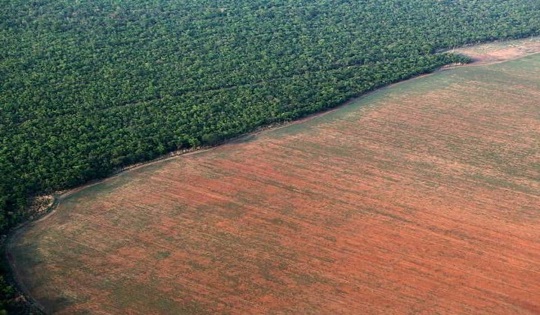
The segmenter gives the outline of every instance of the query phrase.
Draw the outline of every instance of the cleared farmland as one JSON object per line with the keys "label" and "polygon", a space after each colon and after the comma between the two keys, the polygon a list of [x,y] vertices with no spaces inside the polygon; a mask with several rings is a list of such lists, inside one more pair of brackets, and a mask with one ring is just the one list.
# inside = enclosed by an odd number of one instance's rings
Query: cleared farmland
{"label": "cleared farmland", "polygon": [[460,68],[405,82],[363,97],[347,107],[302,123],[248,137],[242,141],[209,151],[164,161],[126,172],[64,198],[53,215],[20,232],[11,243],[10,256],[22,283],[47,311],[61,313],[136,313],[327,314],[451,313],[456,314],[538,314],[540,310],[540,70],[540,54],[491,66]]}

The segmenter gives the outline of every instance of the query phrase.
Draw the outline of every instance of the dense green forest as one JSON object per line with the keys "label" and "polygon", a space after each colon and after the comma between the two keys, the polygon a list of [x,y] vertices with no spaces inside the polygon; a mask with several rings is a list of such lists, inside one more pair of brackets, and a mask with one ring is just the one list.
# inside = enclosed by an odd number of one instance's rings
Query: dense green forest
{"label": "dense green forest", "polygon": [[287,121],[336,106],[351,98],[381,86],[433,70],[448,63],[465,61],[464,57],[437,52],[456,46],[499,39],[526,37],[540,34],[540,1],[532,0],[203,0],[194,1],[178,0],[0,0],[0,229],[5,230],[25,218],[24,210],[29,196],[77,186],[93,179],[104,177],[121,167],[154,158],[172,150],[216,143],[272,123]]}

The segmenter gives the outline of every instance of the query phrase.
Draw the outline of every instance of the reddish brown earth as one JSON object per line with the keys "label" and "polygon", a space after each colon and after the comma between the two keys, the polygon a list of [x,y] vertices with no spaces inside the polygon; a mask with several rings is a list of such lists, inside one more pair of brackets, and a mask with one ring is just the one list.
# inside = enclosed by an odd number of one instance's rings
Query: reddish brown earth
{"label": "reddish brown earth", "polygon": [[508,41],[496,42],[462,48],[456,49],[453,51],[456,53],[460,53],[469,56],[478,64],[489,64],[507,61],[511,59],[514,59],[533,54],[540,53],[540,37],[531,37],[533,38]]}
{"label": "reddish brown earth", "polygon": [[379,91],[333,113],[305,122],[253,136],[244,142],[227,145],[203,153],[180,157],[129,171],[64,198],[53,215],[16,234],[9,247],[20,281],[47,311],[62,314],[88,313],[106,314],[540,314],[540,55],[492,66],[461,68],[410,81]]}

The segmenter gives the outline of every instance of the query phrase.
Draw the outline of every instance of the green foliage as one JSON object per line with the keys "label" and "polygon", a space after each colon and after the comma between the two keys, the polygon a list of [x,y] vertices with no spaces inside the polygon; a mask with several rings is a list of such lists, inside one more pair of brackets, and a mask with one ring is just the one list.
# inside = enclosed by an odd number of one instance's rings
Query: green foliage
{"label": "green foliage", "polygon": [[540,2],[519,0],[439,1],[426,0],[304,1],[264,0],[140,1],[0,0],[3,9],[0,13],[0,168],[0,229],[18,221],[28,195],[79,185],[91,179],[107,176],[116,168],[154,158],[168,151],[205,144],[214,144],[269,123],[294,119],[338,105],[350,98],[387,84],[429,71],[461,58],[447,54],[434,54],[438,49],[500,38],[512,38],[538,34],[540,30]]}
{"label": "green foliage", "polygon": [[28,195],[79,185],[89,180],[109,175],[114,169],[137,162],[148,160],[175,149],[217,143],[266,124],[294,119],[335,106],[351,98],[383,85],[433,70],[442,65],[463,59],[449,54],[434,54],[437,50],[481,41],[529,36],[540,32],[540,2],[523,0],[435,1],[430,0],[298,1],[272,0],[131,1],[0,0],[0,80],[0,230],[18,221]]}
{"label": "green foliage", "polygon": [[[0,315],[5,314],[23,314],[32,313],[26,304],[16,299],[17,295],[17,291],[5,279],[3,275],[0,275]],[[5,274],[4,266],[0,266],[0,273]]]}
{"label": "green foliage", "polygon": [[515,38],[540,34],[540,2],[531,0],[439,0],[289,1],[285,0],[153,1],[132,0],[126,1],[0,0],[0,177],[0,229],[4,229],[21,219],[21,212],[29,195],[76,186],[89,180],[107,176],[115,169],[137,162],[148,160],[175,149],[218,143],[266,124],[294,119],[335,106],[351,98],[381,86],[427,72],[464,58],[448,54],[435,54],[438,50],[492,39]]}

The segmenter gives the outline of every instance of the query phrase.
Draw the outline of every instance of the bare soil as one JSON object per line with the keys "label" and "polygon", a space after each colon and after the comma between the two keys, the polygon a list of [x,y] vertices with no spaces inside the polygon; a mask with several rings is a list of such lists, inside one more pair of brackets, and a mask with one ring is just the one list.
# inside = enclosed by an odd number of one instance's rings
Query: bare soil
{"label": "bare soil", "polygon": [[[479,67],[463,67],[395,85],[362,98],[341,109],[303,122],[254,135],[250,141],[235,142],[204,152],[175,158],[135,168],[100,183],[64,195],[56,211],[45,220],[36,221],[14,235],[9,245],[10,256],[22,284],[48,312],[63,314],[219,314],[540,314],[540,85],[540,57],[536,55],[506,63]],[[509,58],[515,54],[499,53]]]}
{"label": "bare soil", "polygon": [[540,37],[530,37],[532,38],[509,41],[496,42],[461,48],[453,50],[453,52],[466,55],[471,57],[475,64],[492,64],[516,59],[530,55],[540,53]]}

